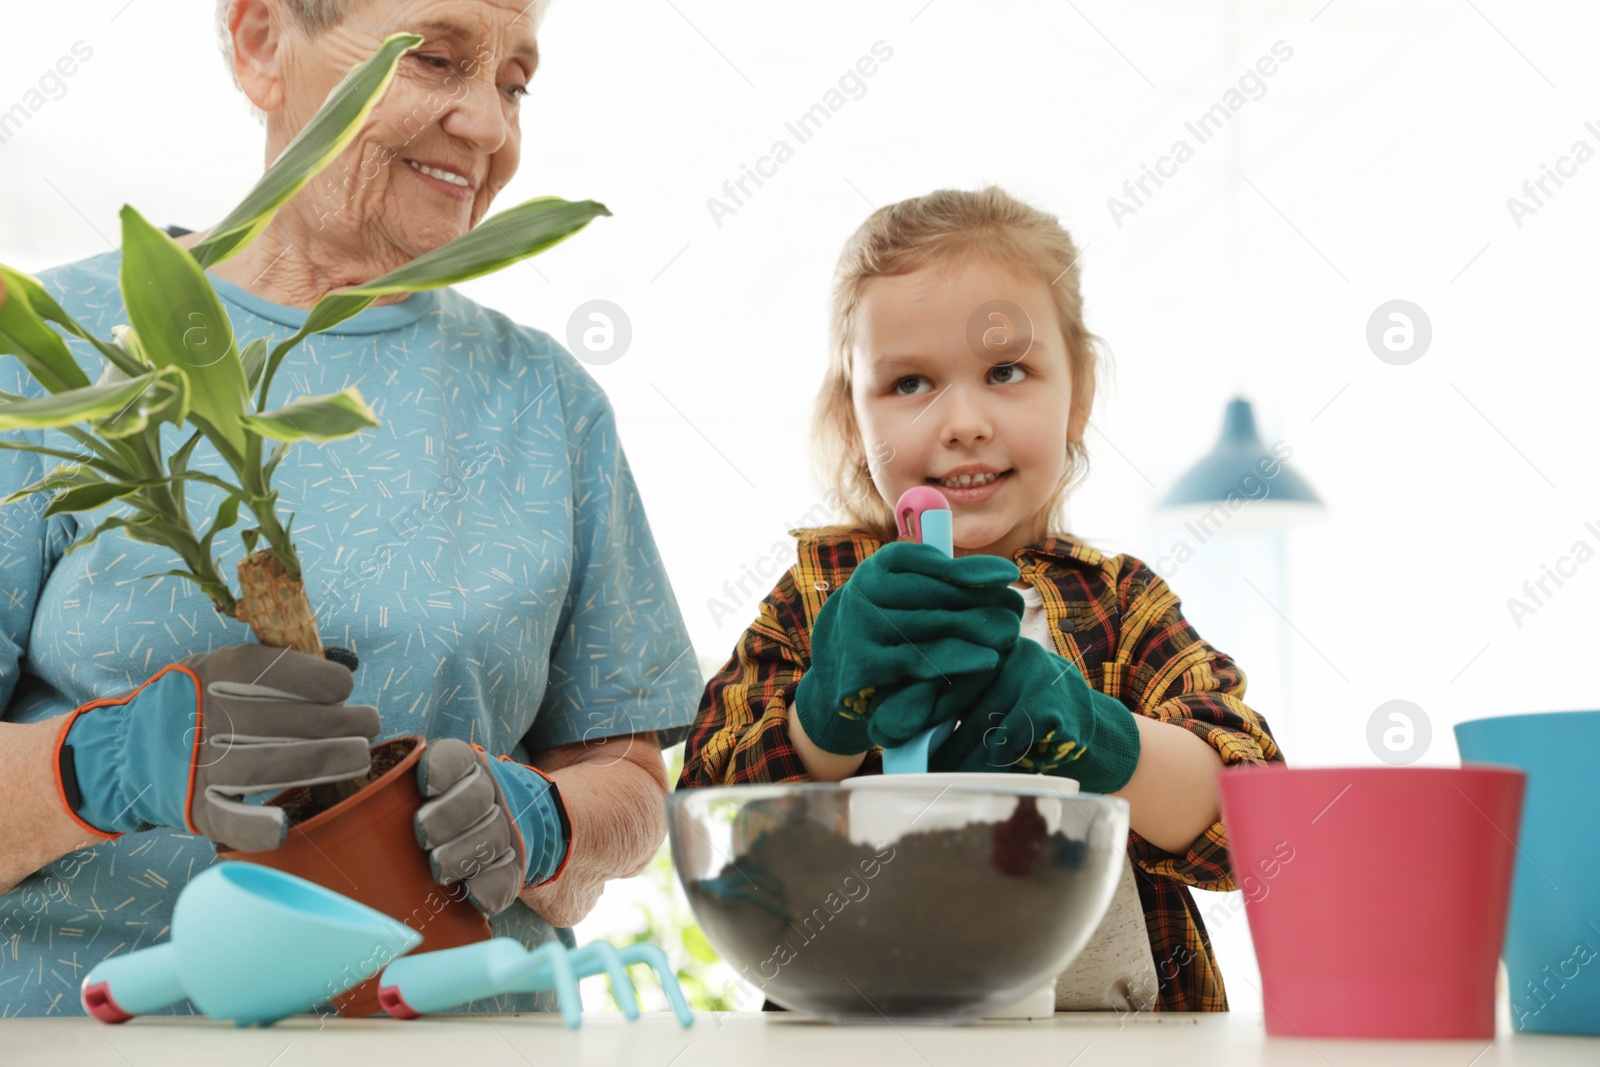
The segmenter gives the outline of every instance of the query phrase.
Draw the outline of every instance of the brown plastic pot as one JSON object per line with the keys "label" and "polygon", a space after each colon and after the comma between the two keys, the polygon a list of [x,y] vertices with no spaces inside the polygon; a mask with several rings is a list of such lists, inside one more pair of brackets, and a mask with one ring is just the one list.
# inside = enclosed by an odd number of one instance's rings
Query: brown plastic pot
{"label": "brown plastic pot", "polygon": [[[488,919],[467,901],[459,883],[445,888],[434,881],[426,852],[417,844],[413,816],[423,800],[416,784],[416,767],[428,743],[421,735],[405,735],[372,747],[375,766],[402,750],[405,757],[350,798],[290,828],[285,843],[276,850],[261,852],[218,851],[219,858],[259,864],[299,876],[389,915],[422,935],[423,941],[413,952],[429,952],[488,940],[493,934]],[[382,1013],[377,994],[378,978],[387,960],[380,961],[374,974],[331,1000],[342,1017],[359,1017]],[[304,790],[297,787],[274,796],[270,802],[291,809]]]}

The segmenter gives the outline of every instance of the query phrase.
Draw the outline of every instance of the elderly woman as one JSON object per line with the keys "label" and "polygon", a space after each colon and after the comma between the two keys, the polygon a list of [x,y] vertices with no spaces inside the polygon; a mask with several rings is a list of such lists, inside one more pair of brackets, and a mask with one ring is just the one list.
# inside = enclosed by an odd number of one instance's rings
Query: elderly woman
{"label": "elderly woman", "polygon": [[[113,533],[64,556],[96,523],[18,506],[5,509],[0,651],[0,1016],[82,1013],[77,987],[96,962],[166,939],[177,893],[216,857],[214,847],[273,848],[284,831],[282,812],[240,796],[364,773],[370,739],[416,733],[429,737],[417,831],[437,879],[490,916],[494,932],[533,947],[559,936],[591,909],[606,880],[638,873],[665,837],[663,744],[675,743],[693,717],[702,679],[634,486],[606,397],[581,365],[552,339],[445,289],[389,298],[301,346],[274,383],[269,406],[358,383],[384,424],[346,443],[292,448],[275,476],[295,528],[322,635],[359,653],[359,669],[254,644],[244,625],[216,613],[194,585],[139,578],[173,566],[160,549]],[[423,34],[355,140],[248,248],[210,273],[240,337],[289,336],[324,294],[387,272],[471,230],[519,166],[519,105],[539,62],[535,31],[544,3],[508,0],[219,0],[217,21],[233,76],[266,125],[265,160],[275,159],[346,72],[399,30]],[[39,275],[62,306],[100,337],[125,321],[116,250]],[[220,724],[279,737],[271,752],[242,745],[207,763],[193,739]],[[46,469],[32,453],[0,450],[0,497],[38,479]],[[503,997],[462,1010],[549,1010],[547,995]],[[5,359],[0,389],[37,396],[39,387]],[[73,353],[93,380],[99,358],[74,338]],[[203,442],[189,467],[221,466]],[[240,548],[219,539],[226,574]]]}

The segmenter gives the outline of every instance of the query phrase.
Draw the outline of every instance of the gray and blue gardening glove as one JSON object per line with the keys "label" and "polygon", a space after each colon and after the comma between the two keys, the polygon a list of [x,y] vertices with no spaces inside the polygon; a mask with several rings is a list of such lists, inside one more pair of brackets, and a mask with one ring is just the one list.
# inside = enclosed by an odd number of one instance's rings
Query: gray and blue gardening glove
{"label": "gray and blue gardening glove", "polygon": [[462,882],[469,901],[485,915],[494,915],[511,906],[522,891],[554,880],[565,868],[571,840],[570,818],[555,782],[541,772],[504,756],[491,759],[481,747],[452,737],[430,742],[417,769],[418,786],[425,800],[414,817],[417,842],[427,852],[434,880],[445,887]]}
{"label": "gray and blue gardening glove", "polygon": [[190,656],[162,669],[134,691],[87,703],[70,714],[56,745],[59,797],[78,821],[111,838],[160,826],[180,827],[204,836],[220,848],[257,852],[278,848],[288,835],[285,812],[274,804],[247,804],[241,797],[365,777],[371,767],[370,747],[381,731],[376,707],[345,704],[354,686],[351,666],[287,649],[245,643]]}

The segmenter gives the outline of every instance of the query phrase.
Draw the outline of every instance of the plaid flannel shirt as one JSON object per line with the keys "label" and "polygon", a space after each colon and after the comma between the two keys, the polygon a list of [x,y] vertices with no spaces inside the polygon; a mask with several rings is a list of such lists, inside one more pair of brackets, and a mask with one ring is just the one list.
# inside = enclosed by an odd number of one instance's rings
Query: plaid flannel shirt
{"label": "plaid flannel shirt", "polygon": [[[1052,537],[1017,551],[1012,557],[1025,581],[1039,591],[1057,652],[1074,663],[1089,683],[1138,713],[1188,729],[1215,747],[1225,765],[1284,761],[1264,718],[1244,703],[1245,675],[1229,657],[1207,645],[1180,612],[1180,600],[1154,571],[1135,557],[1105,554],[1073,538]],[[846,583],[856,565],[883,544],[872,534],[835,527],[797,532],[797,562],[760,604],[758,617],[741,638],[726,665],[709,680],[687,740],[679,788],[746,783],[809,781],[809,776],[787,732],[787,710],[810,659],[810,629],[829,591]],[[1229,865],[1225,827],[1219,820],[1197,837],[1183,854],[1169,853],[1130,831],[1128,844],[1160,982],[1157,1011],[1227,1011],[1224,984],[1203,921],[1186,885],[1223,893],[1237,888]],[[881,749],[871,750],[858,773],[881,773]]]}

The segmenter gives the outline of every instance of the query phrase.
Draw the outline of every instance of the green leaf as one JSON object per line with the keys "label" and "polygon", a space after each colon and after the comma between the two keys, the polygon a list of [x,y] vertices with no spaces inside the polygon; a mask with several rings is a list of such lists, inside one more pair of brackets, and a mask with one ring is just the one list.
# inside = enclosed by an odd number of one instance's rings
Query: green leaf
{"label": "green leaf", "polygon": [[209,557],[214,539],[219,532],[235,525],[237,521],[240,501],[238,497],[230,495],[226,497],[218,509],[217,514],[201,543],[201,557]]}
{"label": "green leaf", "polygon": [[270,483],[270,478],[289,448],[290,442],[282,442],[274,446],[264,469],[264,481]]}
{"label": "green leaf", "polygon": [[230,496],[243,497],[243,492],[241,488],[233,485],[218,477],[202,471],[185,471],[172,477],[177,481],[198,481],[209,484],[221,489]]}
{"label": "green leaf", "polygon": [[150,372],[139,377],[103,385],[88,385],[59,392],[51,396],[31,399],[0,405],[0,430],[57,428],[112,417],[136,402],[155,381],[161,372]]}
{"label": "green leaf", "polygon": [[189,580],[195,583],[205,595],[215,603],[232,603],[234,599],[230,590],[224,585],[198,577],[190,571],[171,570],[138,576],[141,581],[166,576],[172,576]]}
{"label": "green leaf", "polygon": [[389,36],[373,56],[352,68],[327,96],[321,106],[258,181],[244,200],[191,249],[193,258],[204,270],[226,259],[253,240],[267,227],[278,208],[292,198],[310,179],[337,157],[363,126],[374,104],[388,87],[400,56],[421,44],[425,38],[414,34],[400,33]]}
{"label": "green leaf", "polygon": [[201,431],[195,431],[190,437],[172,456],[169,461],[169,470],[174,477],[181,476],[187,469],[188,460],[202,435]]}
{"label": "green leaf", "polygon": [[[113,344],[138,370],[132,373],[143,373],[154,367],[139,340],[136,330],[126,325],[112,326]],[[134,376],[119,365],[109,362],[101,375],[101,381]]]}
{"label": "green leaf", "polygon": [[267,355],[273,335],[262,338],[257,338],[249,342],[241,352],[241,360],[247,380],[247,394],[255,389],[265,368]]}
{"label": "green leaf", "polygon": [[490,217],[466,234],[367,283],[325,297],[311,313],[314,318],[323,303],[336,301],[343,297],[363,295],[372,297],[443,287],[494,272],[550,248],[583,229],[597,217],[612,215],[604,205],[592,200],[574,202],[553,196],[534,198]]}
{"label": "green leaf", "polygon": [[8,271],[0,265],[0,272],[6,275],[4,285],[9,293],[24,292],[35,314],[64,328],[68,333],[90,343],[109,362],[118,366],[128,375],[137,375],[146,369],[136,363],[117,345],[94,336],[61,308],[59,304],[38,281],[27,275]]}
{"label": "green leaf", "polygon": [[35,307],[35,297],[42,295],[49,299],[43,288],[32,278],[0,265],[0,286],[5,298],[0,305],[0,354],[16,355],[29,373],[45,390],[56,393],[89,385],[89,379],[78,366],[63,338],[46,324],[45,319]]}
{"label": "green leaf", "polygon": [[34,445],[28,442],[4,440],[0,440],[0,449],[29,452],[38,455],[44,455],[49,456],[73,463],[86,463],[92,466],[96,465],[95,455],[89,454],[76,454]]}
{"label": "green leaf", "polygon": [[79,462],[60,463],[41,479],[10,494],[0,502],[0,506],[8,505],[31,495],[42,492],[52,492],[72,486],[103,483],[105,480]]}
{"label": "green leaf", "polygon": [[121,288],[129,316],[146,355],[156,367],[179,367],[188,375],[193,412],[201,416],[233,447],[243,453],[247,439],[238,419],[245,413],[248,391],[230,321],[208,278],[193,258],[168,235],[148,223],[134,208],[125,205],[121,210],[123,245]]}
{"label": "green leaf", "polygon": [[203,435],[203,431],[196,430],[173,454],[168,461],[172,488],[179,511],[187,515],[187,504],[185,490],[185,476],[189,459],[194,449]]}
{"label": "green leaf", "polygon": [[494,272],[552,247],[585,227],[594,218],[612,214],[604,205],[591,200],[572,202],[554,196],[535,198],[491,217],[461,237],[365,284],[329,294],[317,302],[299,331],[272,351],[257,402],[263,406],[277,369],[286,353],[305,337],[330,328],[361,312],[379,296],[443,287]]}
{"label": "green leaf", "polygon": [[324,442],[344,439],[364,429],[380,426],[379,421],[356,389],[352,387],[335,394],[299,398],[276,410],[258,415],[245,415],[242,420],[244,425],[262,436],[285,442],[306,440]]}
{"label": "green leaf", "polygon": [[109,476],[126,481],[137,480],[132,470],[140,466],[129,444],[122,441],[104,441],[88,430],[77,426],[65,426],[57,428],[61,433],[93,453],[96,458],[84,460]]}
{"label": "green leaf", "polygon": [[153,424],[168,422],[180,425],[187,416],[190,405],[190,390],[188,377],[180,367],[166,367],[154,372],[154,380],[149,388],[111,416],[93,421],[94,430],[107,440],[115,440],[132,436],[144,431]]}
{"label": "green leaf", "polygon": [[146,543],[168,548],[181,556],[188,550],[197,547],[192,531],[176,524],[158,515],[146,514],[136,521],[129,522],[126,532],[130,538]]}
{"label": "green leaf", "polygon": [[244,457],[250,453],[248,447],[242,451],[235,449],[227,439],[222,438],[217,429],[205,418],[192,408],[187,420],[202,431],[203,435],[209,439],[218,452],[235,471],[244,468]]}
{"label": "green leaf", "polygon": [[97,483],[83,485],[63,490],[53,499],[44,512],[45,517],[62,513],[74,513],[92,510],[112,501],[138,491],[140,486],[102,481]]}
{"label": "green leaf", "polygon": [[[102,534],[118,528],[137,526],[142,520],[132,520],[119,516],[113,516],[106,519],[93,529],[88,537],[73,542],[66,549],[64,554],[68,555],[90,545]],[[133,536],[131,530],[129,536]]]}
{"label": "green leaf", "polygon": [[245,550],[247,555],[255,551],[260,537],[260,529],[252,527],[241,531],[241,538],[245,546]]}

